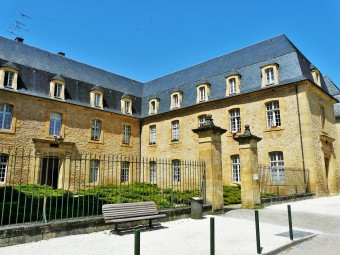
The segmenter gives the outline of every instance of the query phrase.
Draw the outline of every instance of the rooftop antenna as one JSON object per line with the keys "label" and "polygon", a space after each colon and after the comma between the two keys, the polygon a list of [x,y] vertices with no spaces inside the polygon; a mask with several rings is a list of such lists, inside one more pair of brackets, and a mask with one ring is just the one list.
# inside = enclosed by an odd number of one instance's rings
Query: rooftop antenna
{"label": "rooftop antenna", "polygon": [[23,21],[25,19],[33,19],[27,15],[23,13],[19,13],[20,15],[19,19],[14,21],[8,28],[7,31],[7,33],[9,33],[16,37],[22,37],[22,33],[25,32],[29,31],[29,30],[26,25]]}

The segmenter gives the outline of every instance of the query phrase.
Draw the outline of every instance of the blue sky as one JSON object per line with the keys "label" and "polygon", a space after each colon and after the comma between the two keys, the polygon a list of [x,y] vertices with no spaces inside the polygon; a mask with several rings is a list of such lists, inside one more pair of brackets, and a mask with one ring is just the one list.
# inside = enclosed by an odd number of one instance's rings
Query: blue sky
{"label": "blue sky", "polygon": [[[117,0],[60,0],[56,1],[46,0],[1,0],[0,35],[10,38],[15,37],[6,31],[15,20],[23,22],[30,31],[19,32],[27,44],[55,53],[60,51],[65,52],[67,57],[143,82],[162,76],[281,34],[285,34],[298,48],[323,74],[327,74],[340,87],[340,0],[294,0],[276,1],[262,0],[250,1],[240,0],[236,1],[226,0]],[[32,18],[20,19],[20,12]]]}

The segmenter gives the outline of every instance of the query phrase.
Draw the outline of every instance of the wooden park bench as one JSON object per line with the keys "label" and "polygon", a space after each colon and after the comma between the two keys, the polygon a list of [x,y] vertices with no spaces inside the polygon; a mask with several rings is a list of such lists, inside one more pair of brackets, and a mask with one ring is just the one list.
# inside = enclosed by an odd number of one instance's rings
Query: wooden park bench
{"label": "wooden park bench", "polygon": [[167,216],[164,214],[158,214],[155,202],[151,201],[146,202],[127,203],[113,204],[106,204],[102,206],[102,210],[104,218],[105,223],[115,223],[114,232],[118,232],[118,224],[121,223],[137,221],[145,220],[149,220],[149,227],[152,228],[152,220],[154,219],[163,218]]}

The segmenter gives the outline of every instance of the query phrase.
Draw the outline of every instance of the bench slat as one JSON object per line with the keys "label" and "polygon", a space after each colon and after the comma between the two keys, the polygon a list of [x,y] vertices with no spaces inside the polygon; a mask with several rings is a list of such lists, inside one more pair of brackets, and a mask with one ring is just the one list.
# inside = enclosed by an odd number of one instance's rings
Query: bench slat
{"label": "bench slat", "polygon": [[152,219],[163,218],[167,216],[164,214],[160,214],[158,215],[148,216],[140,217],[126,218],[122,219],[106,220],[105,219],[105,223],[119,223],[135,221],[144,220]]}

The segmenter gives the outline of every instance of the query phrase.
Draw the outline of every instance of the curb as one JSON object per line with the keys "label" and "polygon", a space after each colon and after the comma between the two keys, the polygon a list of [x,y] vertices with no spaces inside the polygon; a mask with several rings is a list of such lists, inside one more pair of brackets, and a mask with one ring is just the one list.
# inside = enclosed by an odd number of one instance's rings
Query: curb
{"label": "curb", "polygon": [[287,249],[295,246],[303,242],[313,238],[318,235],[317,233],[306,237],[301,238],[297,240],[294,240],[291,242],[278,248],[273,250],[266,253],[261,253],[264,255],[274,255],[278,254]]}

